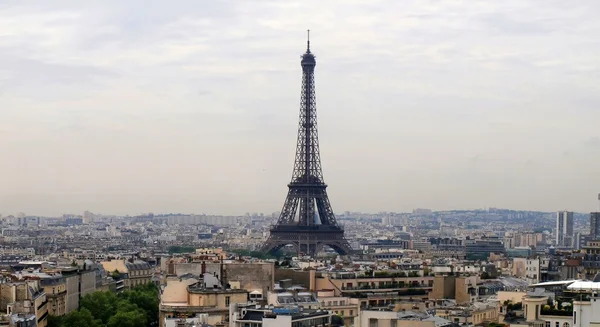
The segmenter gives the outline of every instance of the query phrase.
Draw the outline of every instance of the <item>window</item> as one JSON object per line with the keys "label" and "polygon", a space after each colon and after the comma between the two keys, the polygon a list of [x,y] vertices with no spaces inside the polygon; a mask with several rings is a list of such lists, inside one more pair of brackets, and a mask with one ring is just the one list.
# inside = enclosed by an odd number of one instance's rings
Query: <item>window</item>
{"label": "window", "polygon": [[349,315],[352,316],[353,316],[353,310],[350,310],[350,311]]}
{"label": "window", "polygon": [[577,318],[576,311],[573,311],[573,322],[575,326],[577,322]]}
{"label": "window", "polygon": [[225,305],[228,307],[230,304],[230,296],[226,296],[225,299]]}
{"label": "window", "polygon": [[570,327],[570,324],[568,322],[564,322],[563,327]]}
{"label": "window", "polygon": [[560,323],[559,322],[555,322],[555,325],[556,327],[560,327]]}

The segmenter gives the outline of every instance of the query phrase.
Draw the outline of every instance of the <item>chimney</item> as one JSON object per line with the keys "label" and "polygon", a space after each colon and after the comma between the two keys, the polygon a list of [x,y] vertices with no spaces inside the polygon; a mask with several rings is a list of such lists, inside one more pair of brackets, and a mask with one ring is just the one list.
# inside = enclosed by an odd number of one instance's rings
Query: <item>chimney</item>
{"label": "chimney", "polygon": [[202,275],[204,275],[206,271],[206,265],[205,261],[202,261],[201,266],[201,271]]}
{"label": "chimney", "polygon": [[224,283],[224,279],[223,275],[224,273],[223,260],[221,257],[220,264],[220,275],[219,277],[222,288],[226,287],[225,286]]}

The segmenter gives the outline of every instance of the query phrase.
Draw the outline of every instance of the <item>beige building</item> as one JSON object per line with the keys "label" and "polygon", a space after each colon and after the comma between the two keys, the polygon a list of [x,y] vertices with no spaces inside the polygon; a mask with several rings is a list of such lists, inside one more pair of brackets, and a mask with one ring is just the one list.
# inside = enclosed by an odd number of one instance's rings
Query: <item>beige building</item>
{"label": "beige building", "polygon": [[[48,269],[44,269],[45,273],[42,274],[42,285],[44,285],[44,289],[46,289],[46,283],[50,283],[49,288],[58,288],[60,284],[64,284],[65,294],[55,294],[57,302],[61,301],[64,296],[64,314],[67,314],[78,309],[79,308],[80,290],[80,279],[79,268],[75,267],[58,267],[60,268]],[[47,278],[43,275],[49,275],[51,278]],[[59,306],[62,308],[62,301]],[[57,311],[59,307],[57,303]],[[55,285],[54,283],[59,283]],[[47,291],[46,293],[51,293]]]}
{"label": "beige building", "polygon": [[440,317],[458,324],[471,325],[486,325],[491,322],[498,322],[498,310],[499,306],[496,304],[489,304],[477,303],[477,304],[461,307],[448,307],[438,308],[436,311],[436,316]]}
{"label": "beige building", "polygon": [[360,301],[357,299],[346,297],[335,296],[335,292],[332,290],[322,290],[317,292],[317,298],[321,308],[330,311],[332,314],[337,315],[343,318],[345,326],[357,325],[359,323]]}
{"label": "beige building", "polygon": [[501,305],[506,301],[514,303],[521,303],[523,299],[527,294],[526,292],[514,291],[498,291],[497,296],[498,300]]}
{"label": "beige building", "polygon": [[62,275],[58,275],[52,276],[44,274],[43,278],[41,280],[41,284],[45,292],[48,299],[48,311],[50,315],[57,316],[62,316],[66,314],[67,304],[67,288],[66,279]]}
{"label": "beige building", "polygon": [[543,234],[541,233],[520,233],[514,236],[518,239],[518,244],[515,246],[520,246],[525,247],[523,246],[532,247],[536,247],[538,244],[543,243]]}
{"label": "beige building", "polygon": [[522,278],[527,280],[531,284],[539,283],[541,270],[540,265],[540,260],[536,258],[514,258],[513,260],[512,275],[516,277]]}
{"label": "beige building", "polygon": [[309,284],[309,289],[313,291],[328,290],[333,290],[336,296],[353,297],[360,298],[360,305],[363,309],[365,307],[382,306],[392,304],[399,300],[411,298],[425,298],[434,285],[434,277],[429,276],[407,277],[379,277],[375,276],[367,277],[358,275],[354,273],[321,273],[317,274],[314,270],[310,270]]}
{"label": "beige building", "polygon": [[168,274],[173,275],[180,276],[188,274],[200,276],[205,273],[213,274],[226,285],[229,284],[231,288],[236,288],[248,290],[250,292],[260,292],[263,297],[266,297],[267,293],[273,289],[275,271],[273,262],[264,261],[242,262],[227,260],[222,262],[218,261],[208,261],[192,263],[183,263],[172,260],[167,267]]}
{"label": "beige building", "polygon": [[431,293],[429,293],[429,299],[435,300],[450,299],[455,299],[457,304],[468,304],[472,302],[473,298],[477,296],[478,292],[478,288],[479,276],[475,275],[471,276],[441,275],[436,275],[434,278],[433,288]]}
{"label": "beige building", "polygon": [[175,277],[168,277],[167,284],[161,296],[159,316],[159,321],[160,327],[163,327],[165,319],[176,318],[190,318],[202,314],[208,314],[207,323],[212,325],[221,326],[228,326],[229,310],[230,303],[246,303],[248,300],[248,291],[239,289],[227,289],[212,287],[205,287],[205,281],[200,281],[194,278],[182,279]]}
{"label": "beige building", "polygon": [[450,325],[450,321],[446,321],[442,318],[428,316],[420,312],[406,311],[398,312],[394,311],[362,310],[360,316],[360,326],[371,327],[371,326],[382,327],[441,327]]}
{"label": "beige building", "polygon": [[[542,308],[548,303],[549,296],[527,295],[522,298],[522,308],[523,316],[516,319],[512,319],[510,322],[510,327],[545,327],[549,326],[554,327],[568,327],[575,326],[573,323],[573,316],[562,316],[546,315],[542,313]],[[573,301],[576,306],[578,301]],[[503,323],[502,319],[500,322]]]}
{"label": "beige building", "polygon": [[6,314],[31,314],[35,315],[36,321],[38,327],[43,327],[47,326],[48,308],[48,302],[47,297],[38,280],[25,280],[27,281],[4,283],[0,284],[0,308],[6,308]]}
{"label": "beige building", "polygon": [[79,286],[80,276],[76,273],[71,275],[65,276],[65,283],[67,292],[66,297],[66,302],[65,313],[69,313],[78,309],[79,307],[79,298],[80,300]]}
{"label": "beige building", "polygon": [[113,274],[114,272],[118,272],[120,276],[119,276],[124,282],[125,288],[130,289],[140,285],[143,285],[151,282],[154,272],[151,266],[147,262],[141,261],[128,262],[124,260],[113,260],[109,261],[105,261],[101,262],[104,269],[109,275]]}
{"label": "beige building", "polygon": [[80,297],[82,297],[88,294],[92,293],[96,291],[96,272],[92,270],[84,270],[79,272],[80,280]]}

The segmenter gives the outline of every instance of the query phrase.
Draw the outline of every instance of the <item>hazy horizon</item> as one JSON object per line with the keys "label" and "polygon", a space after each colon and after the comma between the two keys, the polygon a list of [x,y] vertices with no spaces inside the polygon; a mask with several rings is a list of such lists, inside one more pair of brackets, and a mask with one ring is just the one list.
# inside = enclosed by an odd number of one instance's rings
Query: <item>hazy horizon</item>
{"label": "hazy horizon", "polygon": [[306,30],[311,29],[311,48],[317,57],[316,85],[321,154],[324,176],[334,211],[407,212],[415,208],[442,210],[495,207],[519,210],[597,212],[600,187],[600,83],[599,2],[521,1],[484,2],[434,1],[223,1],[205,2],[182,0],[175,6],[163,1],[110,1],[83,3],[76,1],[7,1],[0,5],[0,215],[19,213],[53,216],[86,211],[123,215],[176,212],[239,215],[249,212],[273,213],[282,207],[292,171],[297,131],[301,76],[300,56],[305,50]]}

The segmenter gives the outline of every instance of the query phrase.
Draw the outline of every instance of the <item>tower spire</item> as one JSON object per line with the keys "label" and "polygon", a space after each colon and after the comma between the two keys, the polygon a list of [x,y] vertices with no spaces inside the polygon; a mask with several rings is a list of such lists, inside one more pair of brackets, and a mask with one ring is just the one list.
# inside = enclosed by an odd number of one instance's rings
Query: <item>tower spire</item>
{"label": "tower spire", "polygon": [[307,53],[310,53],[310,29],[308,29],[307,32]]}

